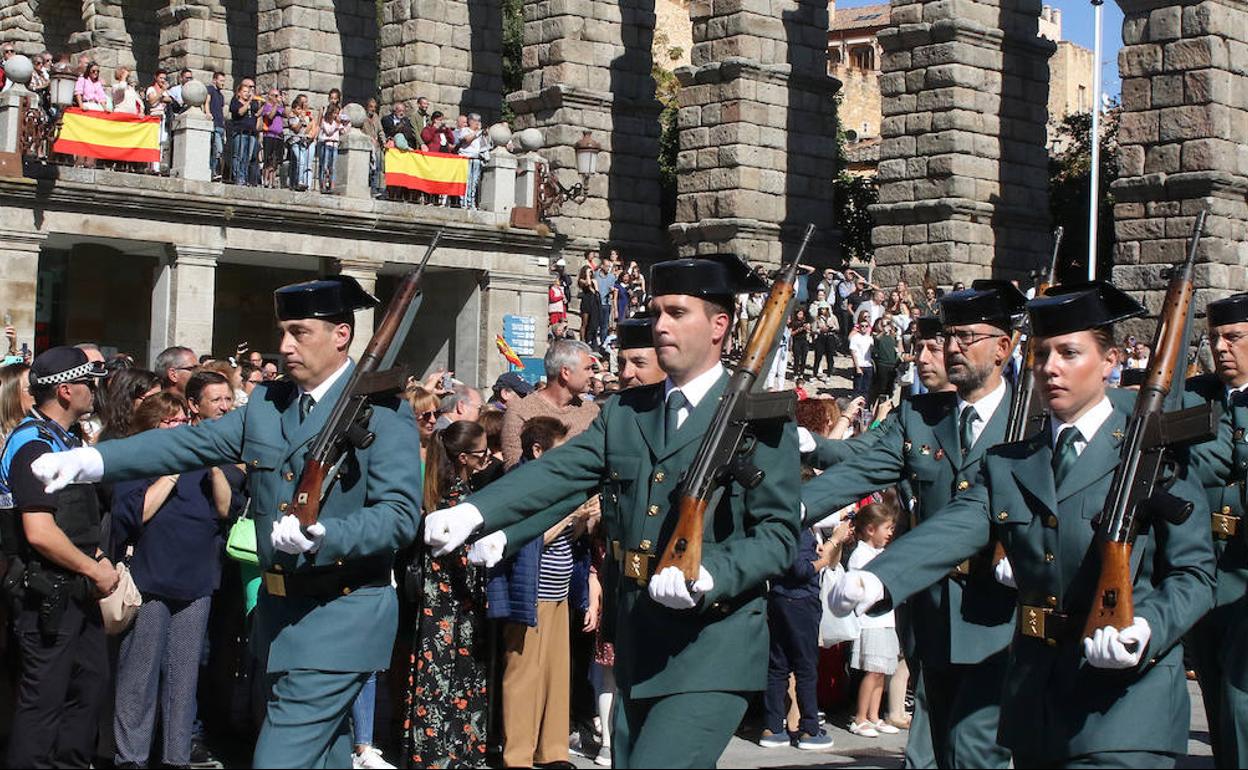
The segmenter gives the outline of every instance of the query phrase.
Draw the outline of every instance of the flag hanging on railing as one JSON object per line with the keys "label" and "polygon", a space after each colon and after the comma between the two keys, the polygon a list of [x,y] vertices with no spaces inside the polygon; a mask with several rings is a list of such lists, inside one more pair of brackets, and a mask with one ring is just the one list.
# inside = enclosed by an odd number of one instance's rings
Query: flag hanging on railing
{"label": "flag hanging on railing", "polygon": [[411,151],[389,148],[385,155],[385,185],[417,190],[428,194],[458,196],[465,196],[468,177],[468,159],[457,155]]}
{"label": "flag hanging on railing", "polygon": [[59,134],[53,148],[54,153],[87,157],[106,160],[153,163],[161,160],[160,129],[161,117],[92,111],[70,108],[65,110]]}

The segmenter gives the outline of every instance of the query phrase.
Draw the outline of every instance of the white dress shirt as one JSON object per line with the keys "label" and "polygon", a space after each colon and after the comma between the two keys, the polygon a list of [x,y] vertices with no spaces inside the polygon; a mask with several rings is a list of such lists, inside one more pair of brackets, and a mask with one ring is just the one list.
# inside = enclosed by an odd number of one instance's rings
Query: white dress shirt
{"label": "white dress shirt", "polygon": [[[1075,441],[1073,445],[1077,455],[1081,455],[1096,433],[1113,413],[1113,407],[1108,397],[1103,397],[1101,401],[1074,422],[1073,426],[1079,431],[1081,438]],[[1051,441],[1055,450],[1059,438],[1064,430],[1072,425],[1068,423],[1062,423],[1053,427]]]}
{"label": "white dress shirt", "polygon": [[681,407],[677,414],[677,428],[681,427],[688,417],[718,380],[725,370],[721,363],[717,362],[712,368],[694,378],[683,386],[677,387],[669,377],[665,383],[665,403],[675,389],[681,391],[687,401],[686,405]]}
{"label": "white dress shirt", "polygon": [[309,391],[299,388],[300,400],[304,394],[311,394],[313,401],[312,409],[321,403],[324,398],[337,381],[347,370],[350,364],[350,358],[343,365],[318,386]]}
{"label": "white dress shirt", "polygon": [[996,388],[976,402],[965,401],[959,394],[957,398],[957,407],[959,419],[959,428],[961,424],[961,415],[968,406],[974,407],[977,415],[971,423],[972,437],[972,446],[977,442],[984,429],[1001,404],[1007,392],[1007,386],[1003,378]]}

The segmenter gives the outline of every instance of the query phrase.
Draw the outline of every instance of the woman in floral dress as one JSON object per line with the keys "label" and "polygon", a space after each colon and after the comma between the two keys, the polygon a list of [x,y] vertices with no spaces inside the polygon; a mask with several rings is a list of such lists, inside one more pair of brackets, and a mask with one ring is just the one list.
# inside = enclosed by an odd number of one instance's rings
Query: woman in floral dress
{"label": "woman in floral dress", "polygon": [[[480,569],[468,563],[466,546],[438,559],[422,546],[421,605],[418,609],[405,701],[404,752],[409,768],[486,768],[487,686],[488,675],[484,581]],[[489,461],[485,430],[477,423],[461,420],[432,435],[427,453],[424,497],[426,511],[454,506],[469,490],[468,479]]]}

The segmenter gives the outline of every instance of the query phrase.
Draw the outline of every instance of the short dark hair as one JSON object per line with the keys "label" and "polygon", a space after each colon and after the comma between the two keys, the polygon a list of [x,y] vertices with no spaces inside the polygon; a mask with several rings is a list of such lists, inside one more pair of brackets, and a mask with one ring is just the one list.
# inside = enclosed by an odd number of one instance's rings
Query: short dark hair
{"label": "short dark hair", "polygon": [[218,372],[207,369],[201,369],[194,372],[188,381],[185,390],[188,403],[197,403],[208,385],[229,384],[229,380],[223,375]]}
{"label": "short dark hair", "polygon": [[535,460],[532,450],[534,445],[540,446],[543,452],[549,451],[559,441],[565,438],[569,431],[568,426],[556,418],[548,416],[538,416],[529,419],[523,425],[520,437],[523,457],[528,460]]}
{"label": "short dark hair", "polygon": [[438,118],[444,117],[444,113],[436,110],[432,113],[431,118],[436,120]]}
{"label": "short dark hair", "polygon": [[225,73],[220,70],[214,70],[212,73],[212,78],[214,79],[219,76],[225,77]]}

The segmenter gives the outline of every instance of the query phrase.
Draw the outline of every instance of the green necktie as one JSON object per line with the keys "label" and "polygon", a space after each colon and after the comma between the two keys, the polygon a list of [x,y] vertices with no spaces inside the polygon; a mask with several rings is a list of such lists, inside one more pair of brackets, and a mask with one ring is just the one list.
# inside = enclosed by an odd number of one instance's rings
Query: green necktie
{"label": "green necktie", "polygon": [[1060,485],[1069,472],[1077,462],[1078,454],[1075,449],[1075,443],[1084,439],[1078,428],[1071,426],[1064,429],[1059,436],[1054,453],[1053,464],[1055,483],[1055,487]]}
{"label": "green necktie", "polygon": [[973,427],[974,423],[979,417],[977,412],[974,407],[969,405],[961,412],[960,419],[959,437],[962,455],[967,454],[973,446],[974,442],[974,436]]}
{"label": "green necktie", "polygon": [[687,399],[679,389],[671,391],[666,400],[665,443],[669,443],[674,439],[679,427],[679,411],[688,404]]}
{"label": "green necktie", "polygon": [[305,420],[315,404],[315,398],[309,393],[303,393],[300,398],[299,408],[300,422]]}

